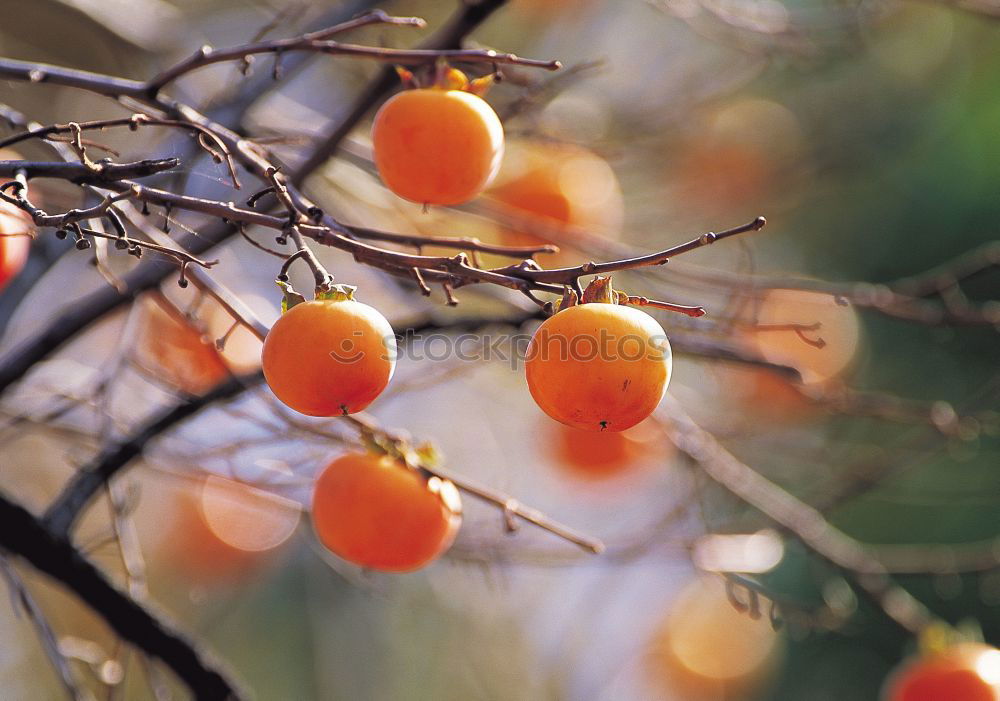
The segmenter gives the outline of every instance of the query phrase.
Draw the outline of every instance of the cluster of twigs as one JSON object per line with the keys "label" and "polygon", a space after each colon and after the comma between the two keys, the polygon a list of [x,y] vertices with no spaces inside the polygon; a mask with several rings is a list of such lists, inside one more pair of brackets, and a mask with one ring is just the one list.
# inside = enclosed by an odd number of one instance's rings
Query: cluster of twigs
{"label": "cluster of twigs", "polygon": [[[274,78],[280,77],[283,57],[297,53],[361,57],[409,66],[447,58],[462,63],[556,69],[559,63],[461,47],[464,37],[504,2],[499,0],[464,5],[441,31],[416,50],[398,50],[343,43],[334,37],[366,25],[422,26],[421,20],[376,11],[289,39],[260,41],[224,49],[205,47],[145,82],[0,57],[0,78],[81,89],[110,98],[132,113],[120,118],[40,126],[7,107],[1,114],[18,132],[0,141],[0,147],[41,139],[58,161],[0,161],[0,199],[24,211],[39,229],[63,237],[72,234],[81,250],[105,240],[139,259],[145,251],[153,254],[111,285],[77,301],[9,355],[0,371],[0,393],[22,379],[40,362],[109,313],[159,285],[180,267],[179,282],[215,299],[238,323],[263,338],[267,329],[240,300],[207,274],[214,262],[201,257],[213,246],[254,226],[275,232],[277,249],[266,248],[282,258],[281,275],[297,260],[309,268],[318,288],[333,281],[310,246],[328,246],[349,254],[356,261],[417,284],[424,295],[439,284],[449,305],[457,303],[454,291],[466,286],[488,284],[514,290],[530,299],[539,309],[500,320],[515,325],[537,317],[548,303],[536,293],[560,295],[568,288],[581,292],[581,280],[592,275],[656,267],[716,241],[762,229],[764,217],[651,254],[627,250],[613,260],[545,270],[534,258],[555,248],[549,245],[509,248],[458,236],[402,234],[349,225],[326,213],[302,192],[302,183],[338,149],[346,135],[392,87],[392,71],[384,70],[357,99],[354,106],[313,149],[300,167],[290,171],[256,141],[164,92],[187,75],[209,65],[234,61],[247,73],[258,55],[272,55]],[[73,529],[86,508],[144,453],[149,442],[216,403],[228,401],[260,383],[260,373],[229,379],[202,396],[188,397],[148,419],[122,439],[109,442],[66,485],[40,518],[2,496],[0,506],[5,524],[0,547],[61,582],[102,615],[121,637],[171,668],[200,699],[238,697],[238,686],[135,597],[118,590],[73,544]],[[736,459],[671,401],[665,408],[674,443],[711,478],[841,569],[898,624],[917,631],[929,618],[924,608],[891,581],[896,554],[875,552],[832,528],[819,509],[806,505]],[[954,292],[963,280],[999,262],[995,244],[940,270],[884,287],[826,286],[822,288],[862,306],[920,323],[996,325],[1000,319],[996,303],[972,307]],[[115,128],[177,130],[194,136],[201,151],[227,168],[232,189],[242,190],[244,181],[257,184],[244,203],[202,198],[139,182],[175,171],[179,159],[92,160],[94,150],[114,153],[83,135]],[[756,364],[793,377],[794,370],[770,365],[712,334],[726,319],[694,320],[704,309],[630,296],[627,303],[678,311],[692,318],[694,332],[681,327],[671,338],[676,350],[701,357]],[[452,480],[462,491],[499,508],[509,531],[523,520],[596,554],[604,545],[505,495],[432,465],[418,463],[418,469]],[[959,416],[942,424],[930,409],[847,393],[813,399],[839,410],[902,420],[917,418],[951,429]],[[29,182],[50,177],[80,186],[88,205],[52,214],[31,201]],[[203,216],[197,235],[175,240],[165,226],[177,210]],[[742,283],[719,273],[682,268],[677,275],[736,290]],[[377,433],[390,440],[406,440],[364,415],[345,419],[361,433]],[[477,254],[505,255],[515,262],[499,268],[482,267]],[[458,251],[452,256],[423,255],[424,246]],[[149,207],[164,208],[163,227],[157,225]],[[19,586],[21,602],[31,609],[30,596]],[[815,288],[799,281],[783,281],[785,286]],[[983,560],[970,554],[969,562],[978,567]],[[490,320],[472,319],[473,327]],[[909,560],[904,572],[918,567]]]}

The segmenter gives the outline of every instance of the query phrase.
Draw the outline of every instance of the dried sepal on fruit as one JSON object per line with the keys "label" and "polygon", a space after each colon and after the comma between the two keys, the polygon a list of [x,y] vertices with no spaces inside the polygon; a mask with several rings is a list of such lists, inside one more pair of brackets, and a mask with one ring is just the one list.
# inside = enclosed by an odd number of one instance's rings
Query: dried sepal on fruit
{"label": "dried sepal on fruit", "polygon": [[311,416],[340,416],[364,410],[385,388],[394,373],[396,354],[395,336],[390,324],[378,310],[353,299],[355,287],[334,285],[311,301],[306,301],[285,283],[279,282],[285,294],[282,306],[284,312],[268,333],[262,349],[262,368],[269,387],[283,403],[301,413]]}
{"label": "dried sepal on fruit", "polygon": [[525,362],[526,377],[529,389],[538,406],[551,417],[570,426],[591,431],[622,431],[638,423],[651,414],[662,398],[670,378],[672,366],[671,348],[663,328],[649,314],[620,304],[609,278],[597,278],[585,290],[580,304],[573,304],[573,294],[565,294],[558,311],[537,329],[528,347]]}
{"label": "dried sepal on fruit", "polygon": [[499,169],[504,147],[504,132],[499,117],[480,95],[485,91],[486,83],[468,80],[464,73],[441,63],[435,70],[435,78],[428,87],[418,87],[423,81],[418,76],[406,70],[399,72],[405,84],[417,86],[404,90],[388,100],[377,112],[372,129],[372,141],[375,164],[385,185],[398,196],[423,205],[454,205],[470,200],[488,186]]}

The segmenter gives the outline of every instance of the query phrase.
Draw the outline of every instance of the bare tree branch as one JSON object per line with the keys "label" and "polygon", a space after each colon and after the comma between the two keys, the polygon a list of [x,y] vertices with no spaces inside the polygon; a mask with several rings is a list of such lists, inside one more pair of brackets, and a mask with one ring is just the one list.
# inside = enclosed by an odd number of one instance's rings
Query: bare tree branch
{"label": "bare tree branch", "polygon": [[129,163],[97,163],[97,171],[81,163],[59,162],[0,161],[0,176],[12,178],[22,170],[28,178],[58,178],[77,184],[85,184],[105,186],[119,181],[145,177],[164,172],[177,167],[181,161],[175,158],[147,159]]}
{"label": "bare tree branch", "polygon": [[124,441],[108,446],[88,465],[81,468],[47,509],[43,520],[47,529],[57,538],[67,539],[73,526],[84,510],[105,484],[143,452],[147,443],[155,437],[198,413],[202,409],[214,403],[232,398],[240,394],[250,385],[260,383],[262,375],[257,373],[249,376],[234,377],[224,382],[205,395],[190,398],[186,401],[164,411],[144,424]]}
{"label": "bare tree branch", "polygon": [[100,615],[116,633],[142,651],[161,660],[189,687],[197,700],[222,701],[242,696],[232,682],[220,671],[212,666],[193,645],[147,609],[121,592],[90,562],[81,555],[69,542],[50,533],[40,521],[22,507],[0,495],[0,518],[6,526],[0,530],[0,549],[22,558],[34,567],[62,584]]}
{"label": "bare tree branch", "polygon": [[7,581],[12,593],[12,598],[16,598],[36,629],[39,640],[46,654],[56,671],[64,688],[70,697],[76,701],[85,701],[93,697],[81,688],[66,657],[61,653],[56,635],[40,606],[31,594],[26,585],[11,564],[4,558],[0,558],[0,572]]}
{"label": "bare tree branch", "polygon": [[222,49],[204,46],[187,59],[165,71],[148,82],[148,93],[154,97],[167,85],[190,72],[215,63],[235,61],[259,54],[280,54],[284,52],[303,51],[332,55],[360,57],[407,65],[428,63],[443,58],[459,62],[519,65],[555,70],[561,67],[560,62],[523,58],[511,53],[503,53],[490,50],[428,49],[403,50],[354,45],[325,39],[330,36],[347,29],[377,22],[422,27],[424,21],[415,17],[392,17],[381,11],[376,10],[352,22],[288,39],[264,41]]}
{"label": "bare tree branch", "polygon": [[836,528],[816,509],[804,503],[735,457],[709,433],[697,425],[673,399],[668,396],[661,408],[666,418],[668,434],[678,449],[687,455],[715,482],[787,530],[825,560],[851,574],[858,585],[893,621],[911,633],[919,633],[934,617],[914,596],[892,581],[884,564],[863,545]]}

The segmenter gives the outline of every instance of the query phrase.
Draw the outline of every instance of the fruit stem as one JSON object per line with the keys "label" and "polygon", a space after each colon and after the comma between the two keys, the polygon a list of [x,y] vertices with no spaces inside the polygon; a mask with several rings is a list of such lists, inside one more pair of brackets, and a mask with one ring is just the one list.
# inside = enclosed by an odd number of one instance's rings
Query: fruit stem
{"label": "fruit stem", "polygon": [[694,306],[680,305],[663,301],[653,300],[640,296],[626,296],[626,304],[643,307],[651,307],[684,314],[690,317],[695,318],[705,316],[706,310],[701,306]]}

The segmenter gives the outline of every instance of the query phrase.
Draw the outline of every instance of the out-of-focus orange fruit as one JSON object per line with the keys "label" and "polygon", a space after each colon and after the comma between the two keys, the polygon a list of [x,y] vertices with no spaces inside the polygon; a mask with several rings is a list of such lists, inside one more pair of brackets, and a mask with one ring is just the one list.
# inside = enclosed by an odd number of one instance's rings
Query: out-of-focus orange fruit
{"label": "out-of-focus orange fruit", "polygon": [[214,340],[196,326],[196,322],[189,319],[162,296],[154,294],[143,297],[137,304],[139,317],[136,330],[135,360],[146,372],[189,394],[200,395],[210,390],[230,375],[229,369],[215,346]]}
{"label": "out-of-focus orange fruit", "polygon": [[300,519],[301,509],[298,503],[257,487],[216,475],[209,475],[187,485],[177,496],[171,535],[164,541],[167,563],[184,574],[205,583],[236,578],[252,571],[292,535]]}
{"label": "out-of-focus orange fruit", "polygon": [[619,236],[624,216],[624,206],[621,190],[613,170],[603,158],[582,147],[573,145],[539,141],[511,144],[496,183],[488,192],[489,197],[503,206],[509,225],[504,225],[501,232],[505,244],[515,246],[530,246],[553,243],[561,247],[561,254],[540,256],[538,261],[547,267],[579,260],[583,256],[573,247],[586,248],[585,236],[615,239]]}
{"label": "out-of-focus orange fruit", "polygon": [[649,657],[652,675],[661,679],[671,690],[692,701],[739,701],[759,690],[774,670],[780,653],[780,636],[774,631],[766,614],[756,619],[735,609],[727,597],[724,584],[720,577],[700,575],[685,586],[673,603],[665,620],[653,641]]}
{"label": "out-of-focus orange fruit", "polygon": [[[35,228],[30,216],[20,208],[0,199],[0,292],[21,271],[27,260]],[[17,160],[22,157],[15,152],[8,150],[1,150],[0,155],[1,160]],[[29,197],[37,207],[40,202],[29,191]]]}
{"label": "out-of-focus orange fruit", "polygon": [[622,432],[595,432],[582,430],[554,421],[545,421],[548,436],[546,442],[550,447],[561,468],[578,479],[590,481],[606,480],[630,472],[653,452],[659,453],[658,458],[665,460],[672,451],[662,432],[647,420]]}
{"label": "out-of-focus orange fruit", "polygon": [[991,646],[979,643],[962,643],[948,648],[940,652],[917,658],[906,663],[889,678],[881,698],[887,701],[1000,701],[1000,651]]}
{"label": "out-of-focus orange fruit", "polygon": [[853,306],[845,300],[830,294],[803,290],[777,288],[767,290],[753,307],[751,317],[754,323],[747,331],[746,337],[754,349],[768,362],[798,369],[805,384],[821,383],[833,379],[847,370],[857,351],[860,340],[860,324]]}

